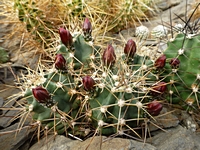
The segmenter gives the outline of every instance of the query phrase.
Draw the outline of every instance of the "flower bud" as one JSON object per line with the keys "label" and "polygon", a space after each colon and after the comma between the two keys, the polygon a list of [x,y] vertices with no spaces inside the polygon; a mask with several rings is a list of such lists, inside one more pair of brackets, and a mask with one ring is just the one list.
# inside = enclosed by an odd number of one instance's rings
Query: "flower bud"
{"label": "flower bud", "polygon": [[51,98],[51,97],[49,93],[47,90],[40,86],[37,87],[32,89],[33,96],[34,96],[36,100],[40,103],[47,103]]}
{"label": "flower bud", "polygon": [[65,28],[60,28],[59,31],[60,37],[62,42],[66,47],[70,47],[72,45],[73,41],[72,36],[69,31],[64,29]]}
{"label": "flower bud", "polygon": [[91,38],[92,27],[91,23],[88,18],[85,18],[85,20],[83,24],[83,32],[85,37],[87,38]]}
{"label": "flower bud", "polygon": [[126,46],[125,44],[124,52],[127,56],[128,54],[128,57],[133,57],[136,52],[136,43],[131,39],[130,38],[127,42]]}
{"label": "flower bud", "polygon": [[151,102],[147,105],[147,110],[150,115],[155,116],[159,115],[163,107],[161,103],[156,100],[155,100]]}
{"label": "flower bud", "polygon": [[55,65],[56,69],[63,70],[67,69],[66,68],[66,61],[62,54],[57,54],[55,60]]}
{"label": "flower bud", "polygon": [[106,50],[105,48],[105,50],[102,57],[103,62],[106,66],[113,65],[115,63],[116,57],[113,46],[110,44],[109,44],[107,48]]}
{"label": "flower bud", "polygon": [[170,63],[171,67],[174,69],[179,67],[180,62],[178,58],[172,58],[169,63]]}
{"label": "flower bud", "polygon": [[156,60],[154,65],[157,69],[161,69],[165,66],[166,60],[166,56],[164,54],[162,55]]}
{"label": "flower bud", "polygon": [[151,95],[152,94],[154,96],[156,96],[164,94],[165,90],[166,92],[167,86],[165,82],[160,82],[158,83],[152,87]]}
{"label": "flower bud", "polygon": [[92,77],[88,76],[86,76],[82,78],[83,85],[85,90],[90,91],[94,88],[95,82]]}

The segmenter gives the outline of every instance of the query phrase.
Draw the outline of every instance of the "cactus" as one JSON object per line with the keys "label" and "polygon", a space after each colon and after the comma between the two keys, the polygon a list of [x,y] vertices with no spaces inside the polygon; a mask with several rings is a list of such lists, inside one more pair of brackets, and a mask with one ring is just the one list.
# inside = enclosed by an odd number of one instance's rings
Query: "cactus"
{"label": "cactus", "polygon": [[[42,3],[37,1],[21,0],[15,0],[15,4],[14,6],[18,13],[18,17],[20,21],[24,23],[28,32],[30,32],[33,36],[34,39],[40,43],[44,44],[45,47],[47,47],[50,42],[52,42],[51,40],[54,36],[55,26],[53,22],[53,21],[49,20],[51,19],[46,17],[48,17],[40,7],[43,7],[39,5]],[[49,5],[48,7],[50,7]]]}
{"label": "cactus", "polygon": [[[57,28],[63,24],[65,24],[67,28],[74,28],[74,26],[79,26],[80,21],[86,16],[90,18],[98,29],[95,29],[100,33],[104,33],[105,31],[101,29],[104,25],[107,26],[106,31],[110,30],[119,31],[131,25],[135,25],[138,22],[145,19],[146,21],[148,18],[148,12],[154,10],[151,8],[151,0],[145,0],[138,2],[133,2],[129,0],[117,1],[109,1],[105,0],[101,1],[95,0],[90,1],[88,0],[83,1],[79,0],[67,1],[54,0],[50,1],[30,0],[14,0],[14,7],[17,11],[19,20],[24,23],[28,32],[32,33],[33,37],[40,43],[44,44],[45,48],[48,48],[49,46],[53,46],[52,44]],[[108,20],[106,22],[102,21],[106,19]]]}
{"label": "cactus", "polygon": [[[120,134],[131,131],[133,135],[141,136],[133,129],[136,127],[140,127],[142,121],[147,117],[151,117],[159,114],[162,109],[162,104],[156,100],[157,98],[156,94],[152,94],[152,92],[165,92],[165,84],[160,84],[157,80],[157,75],[153,73],[157,66],[155,66],[148,56],[139,56],[137,53],[136,43],[132,40],[128,40],[124,48],[124,54],[120,55],[116,54],[112,44],[108,44],[107,48],[103,51],[99,46],[95,46],[89,37],[91,36],[91,24],[87,18],[83,26],[83,34],[80,33],[72,34],[67,30],[63,28],[60,28],[59,32],[61,39],[60,47],[58,46],[57,54],[54,62],[53,71],[47,70],[42,74],[45,74],[42,81],[38,84],[33,83],[25,92],[25,98],[28,102],[27,106],[27,111],[32,112],[34,120],[38,122],[47,130],[53,131],[57,134],[70,133],[79,137],[85,137],[87,129],[95,129],[95,133],[99,133],[103,135]],[[31,91],[31,86],[36,85]],[[85,27],[89,27],[89,30],[85,30]],[[160,88],[154,88],[157,84]]]}
{"label": "cactus", "polygon": [[26,107],[27,111],[31,112],[33,119],[41,124],[44,130],[53,131],[57,134],[67,133],[76,136],[85,138],[90,131],[94,134],[109,135],[117,134],[118,135],[127,135],[127,133],[141,138],[136,129],[142,129],[142,124],[146,119],[153,118],[158,115],[162,109],[161,101],[166,99],[173,103],[178,103],[184,106],[191,111],[193,108],[198,109],[199,105],[198,101],[199,97],[198,91],[200,75],[199,70],[199,57],[198,52],[199,46],[199,35],[193,35],[185,33],[178,33],[176,37],[168,42],[168,46],[164,53],[156,60],[152,62],[148,56],[139,56],[137,43],[130,38],[124,46],[124,50],[121,54],[115,53],[115,49],[109,42],[106,48],[95,45],[92,36],[92,25],[87,17],[82,26],[83,30],[82,33],[77,33],[73,34],[68,30],[60,27],[59,31],[61,42],[56,52],[53,69],[47,69],[41,74],[44,74],[42,82],[38,83],[35,88],[29,87],[26,91],[25,98],[28,102]]}
{"label": "cactus", "polygon": [[200,4],[198,3],[192,13],[187,20],[183,20],[180,16],[178,16],[184,24],[177,24],[174,26],[168,26],[171,30],[171,39],[167,43],[167,47],[162,56],[155,61],[155,65],[162,65],[162,67],[158,69],[160,73],[159,78],[162,82],[163,80],[167,86],[167,92],[163,93],[163,98],[165,98],[171,103],[175,104],[180,105],[190,113],[195,112],[199,110],[199,101],[200,97],[199,94],[199,90],[200,70],[199,72],[200,64],[199,66],[200,60],[199,50],[200,46],[200,41],[198,20],[195,22],[190,22],[199,7]]}
{"label": "cactus", "polygon": [[[78,85],[80,84],[78,79],[81,73],[81,69],[83,66],[88,68],[90,66],[87,66],[90,60],[90,55],[93,55],[94,48],[87,43],[84,39],[84,35],[78,34],[80,35],[75,35],[72,45],[65,45],[61,42],[60,46],[58,50],[58,54],[56,56],[54,65],[56,69],[55,71],[48,73],[44,74],[45,82],[36,87],[31,90],[27,90],[25,96],[28,102],[28,111],[34,112],[33,119],[41,122],[41,124],[45,126],[45,129],[51,129],[54,127],[55,133],[61,134],[65,131],[73,133],[75,135],[84,134],[79,131],[82,125],[87,125],[88,124],[83,122],[84,118],[83,111],[81,105],[81,94],[78,94],[77,89],[79,89]],[[66,38],[65,35],[68,36],[67,40],[71,40],[72,36],[66,32],[64,32],[64,39],[60,38],[64,42]],[[76,127],[75,122],[80,122],[79,127]],[[72,68],[70,68],[69,64],[74,64]],[[58,32],[62,35],[63,35],[63,32]]]}
{"label": "cactus", "polygon": [[199,53],[200,43],[200,36],[198,35],[193,35],[189,34],[179,33],[174,39],[168,42],[168,47],[165,51],[164,53],[167,59],[162,76],[163,76],[163,80],[168,83],[168,91],[167,98],[170,102],[174,103],[178,103],[184,106],[188,109],[194,108],[198,109],[199,107],[199,101],[200,97],[199,94],[199,90],[200,70],[199,72],[200,64],[200,57]]}
{"label": "cactus", "polygon": [[[80,108],[76,106],[79,105],[80,101],[78,98],[78,94],[76,92],[76,88],[74,84],[73,77],[68,74],[66,75],[59,72],[52,72],[54,73],[50,73],[45,76],[46,80],[43,84],[37,87],[32,89],[32,92],[28,89],[25,95],[29,105],[28,107],[28,111],[34,112],[33,119],[41,122],[42,125],[44,125],[45,129],[50,130],[54,129],[54,133],[63,134],[65,130],[66,131],[70,133],[70,132],[76,135],[80,133],[79,129],[81,128],[81,123],[78,128],[75,126],[75,122],[79,122],[80,119],[82,114],[79,111]],[[41,94],[40,90],[44,90],[47,92],[41,96],[36,96]],[[41,99],[41,98],[45,97],[46,94],[48,99]],[[38,97],[40,98],[39,100]]]}
{"label": "cactus", "polygon": [[[71,2],[62,2],[59,0],[47,1],[33,0],[15,0],[14,3],[14,9],[17,11],[19,20],[23,23],[25,24],[27,31],[31,33],[36,41],[37,41],[42,44],[47,49],[50,45],[52,48],[52,44],[54,37],[55,39],[55,34],[54,34],[57,30],[58,26],[60,26],[63,22],[63,20],[66,20],[65,25],[69,27],[69,26],[73,25],[72,20],[71,22],[70,16],[76,17],[80,17],[84,16],[83,9],[83,5],[82,1],[79,0]],[[69,18],[64,18],[66,15],[66,13]]]}
{"label": "cactus", "polygon": [[9,56],[7,51],[5,51],[5,49],[1,47],[0,48],[0,63],[5,63],[9,60]]}
{"label": "cactus", "polygon": [[[155,61],[151,61],[148,56],[141,56],[137,53],[139,48],[138,43],[130,39],[125,43],[123,54],[119,54],[115,53],[115,48],[109,43],[107,47],[99,47],[94,44],[95,40],[92,37],[92,26],[87,17],[82,25],[83,29],[82,33],[75,32],[75,34],[61,27],[59,31],[61,41],[54,54],[55,58],[53,63],[48,63],[52,68],[42,68],[38,67],[40,76],[33,76],[29,78],[36,78],[37,82],[27,80],[21,84],[26,89],[23,101],[19,106],[24,106],[22,115],[27,114],[31,115],[34,120],[42,131],[49,133],[73,135],[82,138],[90,137],[89,133],[105,135],[132,135],[141,137],[137,131],[143,128],[142,124],[151,119],[157,120],[155,116],[159,115],[162,109],[162,101],[168,100],[170,102],[183,105],[188,110],[197,110],[199,106],[199,82],[200,78],[199,67],[199,55],[198,53],[200,36],[188,34],[186,30],[182,33],[179,33],[174,39],[169,41],[166,51]],[[139,37],[139,41],[146,38],[150,32],[142,25],[136,33]],[[179,32],[185,28],[176,28]],[[161,37],[161,34],[156,35]]]}

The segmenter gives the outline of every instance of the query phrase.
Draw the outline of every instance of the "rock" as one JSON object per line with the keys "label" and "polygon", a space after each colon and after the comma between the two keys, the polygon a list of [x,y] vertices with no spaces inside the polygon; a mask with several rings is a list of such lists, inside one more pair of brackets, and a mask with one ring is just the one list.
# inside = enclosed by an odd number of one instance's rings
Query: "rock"
{"label": "rock", "polygon": [[195,130],[199,128],[198,124],[196,122],[190,114],[189,114],[185,111],[181,111],[181,119],[183,123],[183,124],[185,127],[193,132],[197,131]]}
{"label": "rock", "polygon": [[200,139],[200,134],[195,133],[190,131],[185,128],[181,127],[183,126],[177,126],[179,127],[169,129],[166,131],[168,131],[167,133],[161,132],[153,137],[152,140],[152,145],[153,145],[159,150],[199,150],[200,148],[199,137]]}
{"label": "rock", "polygon": [[[159,125],[159,127],[164,129],[178,126],[179,125],[179,121],[178,117],[177,117],[173,114],[168,112],[170,111],[166,109],[168,108],[163,108],[160,114],[160,115],[155,117],[155,120],[151,120],[152,123],[149,124],[149,127],[150,131],[154,131],[159,129],[158,127]],[[158,126],[153,125],[155,124],[158,125]]]}
{"label": "rock", "polygon": [[[8,84],[6,85],[4,84],[0,86],[0,91],[1,89],[0,96],[1,97],[3,98],[3,108],[4,108],[3,112],[4,114],[11,109],[4,109],[6,108],[10,108],[14,105],[16,101],[15,101],[18,97],[17,95],[20,91],[21,93],[21,90],[16,88],[11,84],[9,86]],[[15,98],[13,98],[13,95],[15,95]]]}
{"label": "rock", "polygon": [[73,150],[82,149],[86,149],[88,146],[88,150],[102,150],[100,149],[107,150],[129,150],[133,149],[138,150],[155,150],[157,149],[153,146],[149,144],[145,144],[141,142],[136,141],[128,139],[116,138],[112,139],[102,143],[99,141],[101,141],[106,138],[105,137],[101,137],[97,136],[96,137],[87,139],[87,140],[83,142],[78,142],[81,143],[74,146],[76,147],[73,147]]}
{"label": "rock", "polygon": [[163,42],[161,42],[157,44],[158,50],[160,52],[164,52],[167,48],[167,44]]}
{"label": "rock", "polygon": [[19,150],[28,150],[30,146],[30,143],[28,139],[27,142],[26,142],[21,146],[17,149]]}
{"label": "rock", "polygon": [[3,98],[1,96],[0,98],[0,107],[2,107],[4,102]]}
{"label": "rock", "polygon": [[[172,25],[175,25],[177,23],[183,24],[183,21],[178,17],[181,17],[184,21],[185,19],[185,12],[186,6],[185,8],[186,2],[186,0],[182,1],[183,0],[155,0],[155,5],[157,2],[157,6],[159,2],[160,3],[163,4],[163,8],[164,7],[167,7],[171,5],[174,6],[170,8],[170,11],[168,9],[165,10],[160,12],[157,17],[156,17],[150,20],[152,21],[146,22],[142,22],[143,25],[147,27],[151,32],[153,28],[159,24],[163,24],[167,27],[168,27],[170,33],[170,12],[171,11],[171,15]],[[195,3],[195,0],[187,0],[187,8],[188,12],[192,10],[192,5],[196,4]],[[189,18],[189,12],[187,15],[187,18]],[[175,6],[175,3],[179,3],[179,4]],[[165,6],[164,6],[165,3],[167,5]]]}
{"label": "rock", "polygon": [[15,63],[15,66],[28,66],[32,69],[38,67],[38,63],[40,55],[36,53],[38,52],[34,49],[29,49],[29,51],[25,52],[21,53],[23,52],[19,52],[18,54],[14,55],[13,56],[11,59],[11,61]]}
{"label": "rock", "polygon": [[28,140],[29,141],[31,137],[33,130],[34,129],[24,128],[23,128],[19,131],[21,132],[16,132],[16,129],[18,129],[19,124],[17,123],[5,129],[1,130],[0,131],[0,142],[1,140],[0,145],[1,149],[8,150],[16,150],[21,146]]}
{"label": "rock", "polygon": [[60,135],[55,136],[57,137],[52,136],[46,137],[42,139],[38,142],[32,146],[31,146],[29,150],[68,150],[72,147],[78,143],[78,141],[75,141]]}
{"label": "rock", "polygon": [[180,4],[180,2],[183,0],[154,0],[155,3],[158,8],[162,10],[165,10],[172,7],[173,6]]}
{"label": "rock", "polygon": [[[0,39],[1,39],[0,43],[0,47],[2,47],[6,49],[7,52],[8,50],[10,61],[14,64],[21,65],[30,67],[32,69],[36,68],[39,60],[40,55],[44,52],[40,45],[35,41],[34,41],[29,33],[26,32],[26,28],[23,24],[17,23],[19,21],[17,18],[12,18],[13,20],[9,20],[12,19],[7,16],[11,16],[10,12],[7,12],[6,8],[7,4],[3,4],[6,2],[2,2],[2,6],[6,5],[4,6],[6,7],[2,7],[2,12],[5,12],[0,15],[0,21],[3,23],[0,23]],[[16,23],[9,23],[11,22],[16,22]]]}
{"label": "rock", "polygon": [[[1,97],[5,100],[6,100],[10,97],[8,96],[11,96],[11,92],[13,94],[15,94],[20,91],[20,90],[15,87],[14,84],[15,84],[13,75],[10,74],[10,70],[8,73],[7,71],[7,76],[9,79],[7,81],[5,80],[2,81],[6,83],[2,84],[0,84],[0,97]],[[3,74],[4,73],[0,74],[0,78],[4,79],[3,78]],[[1,72],[1,68],[0,70]]]}
{"label": "rock", "polygon": [[128,29],[120,31],[119,35],[120,33],[123,37],[123,38],[127,40],[128,39],[132,38],[133,37],[135,33],[134,34],[135,30],[134,28],[128,28]]}
{"label": "rock", "polygon": [[17,113],[18,115],[19,109],[18,111],[14,110],[10,110],[5,113],[6,114],[1,115],[0,124],[0,128],[5,128],[9,126],[14,120],[13,119],[16,115]]}
{"label": "rock", "polygon": [[153,146],[149,144],[135,141],[134,140],[117,138],[111,139],[106,141],[102,143],[102,141],[107,137],[95,136],[94,138],[90,138],[82,142],[81,141],[73,140],[67,138],[63,136],[59,136],[59,135],[55,137],[55,141],[53,138],[47,143],[45,138],[43,139],[38,143],[37,143],[30,148],[30,150],[36,150],[34,149],[41,150],[59,150],[63,149],[68,150],[76,150],[80,149],[85,150],[85,149],[90,150],[134,150],[155,150],[157,149]]}
{"label": "rock", "polygon": [[[0,108],[1,117],[0,122],[0,127],[4,128],[9,126],[12,122],[13,121],[12,119],[16,116],[19,111],[20,110],[13,110],[13,108],[15,104],[18,97],[17,98],[17,94],[21,91],[20,90],[16,88],[12,85],[7,85],[4,84],[0,86],[0,92],[1,90],[0,95],[1,99],[0,100],[2,102],[0,102],[2,106],[0,106],[0,107],[4,107],[2,109]],[[16,94],[15,98],[11,97]],[[15,88],[10,88],[13,86]],[[11,84],[11,82],[9,83]]]}
{"label": "rock", "polygon": [[[4,101],[2,97],[0,97],[0,108],[3,106],[3,101]],[[2,113],[4,112],[0,109],[0,115],[4,114]]]}

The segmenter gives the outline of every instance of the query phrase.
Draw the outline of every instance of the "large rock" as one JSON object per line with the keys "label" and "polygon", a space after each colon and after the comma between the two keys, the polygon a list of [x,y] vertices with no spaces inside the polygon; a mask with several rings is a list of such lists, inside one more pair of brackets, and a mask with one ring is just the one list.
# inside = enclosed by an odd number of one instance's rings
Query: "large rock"
{"label": "large rock", "polygon": [[107,137],[95,136],[94,138],[90,138],[82,142],[81,141],[73,140],[70,139],[63,136],[56,136],[55,139],[51,137],[51,140],[49,141],[44,138],[38,143],[37,143],[30,148],[30,150],[86,150],[84,149],[91,150],[157,150],[155,147],[149,144],[135,141],[134,140],[117,138],[111,139],[104,142],[101,142]]}
{"label": "large rock", "polygon": [[[183,21],[179,18],[180,16],[183,20],[185,19],[186,11],[186,0],[154,0],[156,5],[162,9],[162,10],[158,15],[158,16],[152,19],[148,22],[142,22],[143,25],[147,27],[151,32],[153,28],[158,25],[163,25],[163,23],[166,27],[170,27],[170,19],[172,22],[173,27],[176,23],[180,23],[183,24]],[[189,18],[189,15],[193,9],[193,7],[192,7],[195,3],[196,0],[187,0],[187,18]],[[171,13],[171,18],[170,15],[170,11]],[[168,9],[170,6],[170,10]]]}
{"label": "large rock", "polygon": [[183,126],[179,126],[176,128],[168,129],[167,131],[169,132],[165,133],[167,132],[161,132],[153,137],[151,140],[152,140],[152,144],[159,150],[200,150],[200,145],[199,141],[200,137],[200,134],[196,132],[192,132],[192,131],[182,127]]}
{"label": "large rock", "polygon": [[165,10],[172,7],[173,6],[180,4],[180,2],[183,0],[154,0],[157,7],[162,10]]}
{"label": "large rock", "polygon": [[[1,7],[0,11],[5,12],[0,14],[0,47],[4,48],[8,53],[10,58],[9,62],[10,62],[15,66],[27,66],[31,68],[32,69],[36,68],[39,61],[40,56],[42,52],[44,52],[40,45],[34,40],[33,40],[32,36],[28,33],[27,32],[25,27],[24,24],[18,22],[18,19],[13,17],[13,18],[8,16],[14,15],[18,15],[10,13],[9,9],[11,9],[7,3],[6,1],[3,1],[1,5],[6,7]],[[15,22],[17,23],[12,23]],[[0,66],[1,68],[1,63]]]}
{"label": "large rock", "polygon": [[25,143],[27,142],[25,141],[30,141],[31,136],[32,138],[32,133],[34,130],[35,129],[23,128],[19,131],[17,129],[19,128],[19,124],[17,123],[5,129],[1,130],[0,131],[0,149],[5,150],[16,150],[20,147]]}
{"label": "large rock", "polygon": [[[12,85],[12,82],[10,82],[11,84],[9,85],[4,84],[0,85],[0,107],[3,107],[3,109],[0,108],[1,119],[0,120],[0,128],[4,128],[9,126],[12,122],[13,118],[14,117],[18,114],[19,110],[15,110],[12,108],[16,106],[15,105],[16,101],[19,96],[17,98],[17,96],[20,91],[20,90],[16,88]],[[16,95],[14,99],[12,96],[14,95]],[[13,86],[14,88],[10,88]]]}

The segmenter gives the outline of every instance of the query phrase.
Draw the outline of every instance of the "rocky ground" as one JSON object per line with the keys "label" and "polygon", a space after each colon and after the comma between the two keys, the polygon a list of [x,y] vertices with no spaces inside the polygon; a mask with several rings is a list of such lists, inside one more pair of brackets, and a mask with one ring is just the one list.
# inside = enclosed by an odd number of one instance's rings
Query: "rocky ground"
{"label": "rocky ground", "polygon": [[[151,137],[148,137],[145,142],[143,142],[125,138],[110,138],[98,136],[83,141],[76,140],[62,136],[55,136],[57,137],[50,136],[43,138],[32,146],[34,139],[32,139],[35,129],[25,126],[31,123],[28,120],[24,124],[25,128],[19,128],[19,120],[12,121],[12,119],[21,109],[6,109],[6,107],[10,108],[16,105],[16,101],[12,100],[12,95],[17,94],[20,92],[15,83],[17,79],[15,75],[26,69],[23,69],[24,64],[33,68],[37,61],[39,55],[35,53],[34,45],[29,46],[29,52],[25,51],[27,47],[21,44],[22,36],[17,34],[21,32],[15,32],[10,41],[6,40],[8,35],[11,33],[13,27],[10,22],[6,22],[4,17],[0,16],[0,46],[9,52],[10,62],[4,65],[0,64],[0,109],[0,118],[0,147],[6,150],[27,150],[30,146],[30,150],[55,150],[68,149],[76,150],[81,149],[96,150],[100,149],[107,150],[149,150],[198,150],[200,149],[199,137],[200,139],[199,129],[197,120],[194,120],[194,116],[189,114],[184,111],[178,109],[170,112],[170,106],[165,106],[161,113],[165,115],[160,118],[158,117],[156,122],[161,128],[154,126],[152,122],[148,122],[148,128],[151,132]],[[162,14],[150,20],[151,21],[142,23],[150,29],[162,23],[161,21],[170,23],[169,16],[169,8],[171,8],[173,24],[180,21],[175,14],[176,14],[182,17],[185,15],[185,1],[179,0],[155,0],[157,5],[162,10]],[[133,29],[127,29],[118,34],[112,36],[116,38],[121,38],[121,34],[125,39],[132,38],[134,33]],[[161,43],[154,39],[147,39],[146,45],[150,44],[165,50],[165,42]],[[188,10],[191,10],[191,5],[196,0],[188,0]],[[20,129],[20,133],[17,129]]]}

